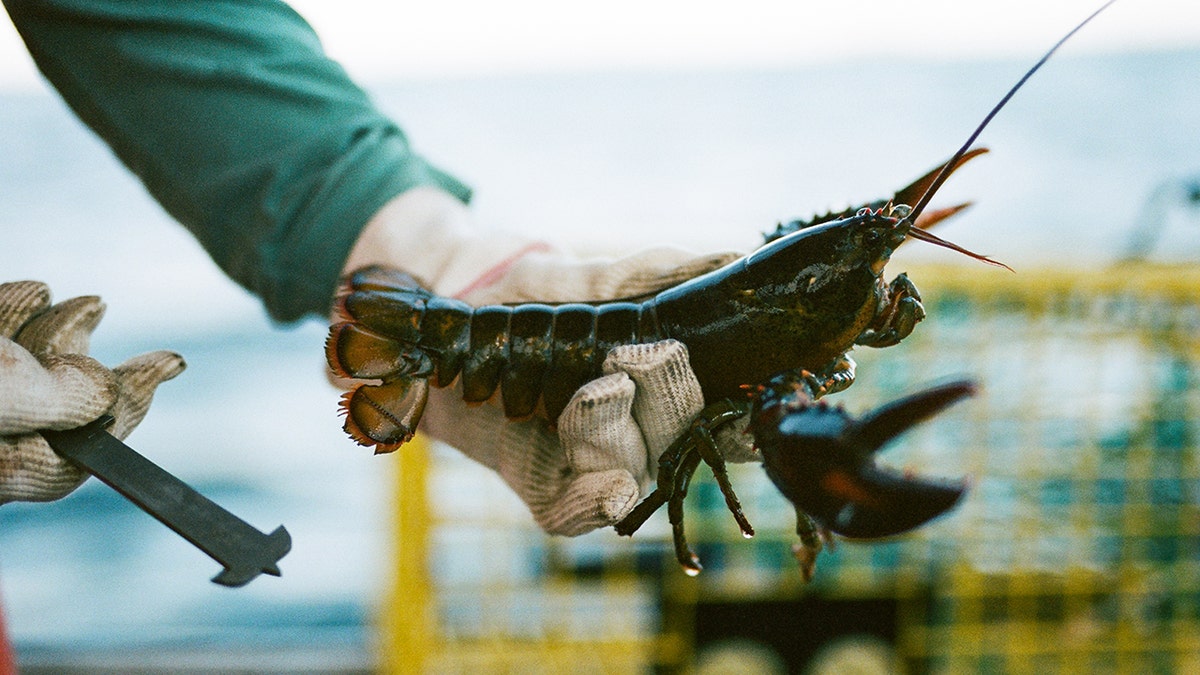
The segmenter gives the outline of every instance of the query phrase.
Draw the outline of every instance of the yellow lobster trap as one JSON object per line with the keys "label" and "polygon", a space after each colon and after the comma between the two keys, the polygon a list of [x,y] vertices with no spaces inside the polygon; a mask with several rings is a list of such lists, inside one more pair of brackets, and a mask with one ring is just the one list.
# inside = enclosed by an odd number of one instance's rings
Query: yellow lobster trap
{"label": "yellow lobster trap", "polygon": [[398,468],[394,584],[381,616],[381,664],[392,673],[841,672],[852,666],[859,672],[1200,672],[1200,393],[1200,269],[1130,265],[1091,271],[981,271],[977,266],[914,269],[930,317],[900,347],[857,351],[859,381],[839,398],[853,413],[943,378],[968,376],[982,384],[982,394],[904,436],[880,461],[938,475],[971,477],[973,488],[955,512],[909,536],[868,544],[843,542],[821,555],[814,583],[802,584],[791,553],[794,512],[755,465],[732,466],[731,479],[759,536],[742,540],[712,480],[694,481],[687,511],[690,539],[706,566],[699,578],[686,577],[673,562],[663,513],[628,540],[608,530],[573,539],[544,537],[517,500],[491,473],[444,447],[405,447]]}

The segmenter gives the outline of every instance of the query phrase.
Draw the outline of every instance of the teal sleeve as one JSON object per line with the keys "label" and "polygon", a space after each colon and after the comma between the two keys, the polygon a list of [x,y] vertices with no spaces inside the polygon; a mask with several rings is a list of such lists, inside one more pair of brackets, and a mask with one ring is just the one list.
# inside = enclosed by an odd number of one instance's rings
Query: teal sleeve
{"label": "teal sleeve", "polygon": [[343,262],[365,222],[388,200],[413,186],[437,185],[466,202],[469,188],[415,154],[404,135],[324,52],[312,28],[286,4],[269,0],[4,0],[7,10],[39,68],[74,111],[142,181],[152,195],[174,217],[190,229],[224,272],[262,299],[272,317],[285,322],[328,310]]}

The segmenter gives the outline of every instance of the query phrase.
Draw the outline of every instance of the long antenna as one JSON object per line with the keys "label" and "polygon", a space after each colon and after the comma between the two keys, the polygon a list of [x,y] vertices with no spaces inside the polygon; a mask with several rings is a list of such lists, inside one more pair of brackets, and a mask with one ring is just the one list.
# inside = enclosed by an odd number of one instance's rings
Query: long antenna
{"label": "long antenna", "polygon": [[976,253],[954,243],[939,237],[925,230],[913,226],[908,232],[907,236],[955,251],[966,255],[977,260],[1009,270],[1011,272],[1015,271],[1006,264],[981,254]]}
{"label": "long antenna", "polygon": [[946,181],[961,157],[966,154],[982,132],[995,116],[1030,78],[1066,41],[1098,15],[1117,0],[1110,0],[1086,18],[1051,47],[1033,67],[1028,70],[1024,75],[990,111],[953,157],[946,163],[941,171],[909,214],[910,221],[914,222],[941,186]]}

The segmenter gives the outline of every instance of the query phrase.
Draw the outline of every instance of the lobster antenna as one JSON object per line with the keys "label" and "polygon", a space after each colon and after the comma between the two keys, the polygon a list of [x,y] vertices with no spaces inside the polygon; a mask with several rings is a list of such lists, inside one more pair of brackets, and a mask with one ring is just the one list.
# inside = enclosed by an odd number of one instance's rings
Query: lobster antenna
{"label": "lobster antenna", "polygon": [[1030,78],[1066,41],[1098,15],[1117,0],[1110,0],[1095,11],[1064,36],[1047,51],[1036,64],[1031,67],[988,113],[962,146],[944,166],[936,178],[911,211],[908,218],[914,222],[941,186],[947,179],[961,158],[966,154],[982,132],[995,116]]}
{"label": "lobster antenna", "polygon": [[947,240],[940,238],[926,230],[920,229],[914,226],[908,231],[907,236],[955,251],[966,255],[974,259],[996,266],[1005,268],[1011,272],[1016,272],[1011,267],[1004,263],[983,255],[976,253]]}

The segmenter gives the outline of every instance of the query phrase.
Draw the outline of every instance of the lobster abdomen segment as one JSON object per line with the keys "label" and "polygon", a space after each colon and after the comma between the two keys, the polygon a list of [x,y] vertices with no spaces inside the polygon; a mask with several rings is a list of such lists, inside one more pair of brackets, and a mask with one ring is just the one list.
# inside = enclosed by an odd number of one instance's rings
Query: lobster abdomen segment
{"label": "lobster abdomen segment", "polygon": [[[486,306],[474,310],[469,325],[469,349],[466,354],[462,372],[463,399],[468,402],[477,403],[487,401],[497,389],[502,372],[510,357],[509,344],[509,328],[512,312],[512,308],[501,306]],[[436,350],[439,345],[429,345]]]}

